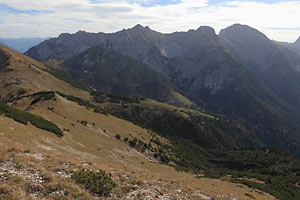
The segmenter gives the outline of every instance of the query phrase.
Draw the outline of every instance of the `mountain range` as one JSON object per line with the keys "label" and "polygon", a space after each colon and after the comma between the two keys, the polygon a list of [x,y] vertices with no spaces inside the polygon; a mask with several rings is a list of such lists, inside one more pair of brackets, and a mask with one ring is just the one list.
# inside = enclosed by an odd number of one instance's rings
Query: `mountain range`
{"label": "mountain range", "polygon": [[[120,95],[138,95],[152,98],[161,101],[183,106],[186,101],[188,106],[195,104],[199,108],[215,114],[227,116],[232,119],[242,121],[264,144],[272,144],[287,148],[298,155],[300,151],[299,119],[300,93],[299,60],[300,56],[293,50],[272,41],[256,29],[244,25],[236,24],[221,31],[218,36],[211,27],[202,26],[197,29],[186,32],[177,32],[169,34],[163,34],[140,25],[114,33],[88,33],[81,31],[74,34],[62,34],[58,37],[47,40],[29,50],[25,54],[50,65],[59,61],[60,65],[55,67],[97,89]],[[167,95],[175,93],[179,96],[186,98],[173,98]],[[129,58],[131,69],[128,67]],[[140,67],[142,63],[144,67]]]}
{"label": "mountain range", "polygon": [[195,30],[163,34],[140,25],[114,33],[89,33],[81,31],[74,34],[63,33],[57,38],[48,39],[27,51],[24,55],[0,44],[0,199],[149,199],[299,199],[300,152],[299,71],[299,55],[295,49],[270,40],[261,32],[248,26],[236,24],[223,30],[217,35],[212,27],[202,26]]}

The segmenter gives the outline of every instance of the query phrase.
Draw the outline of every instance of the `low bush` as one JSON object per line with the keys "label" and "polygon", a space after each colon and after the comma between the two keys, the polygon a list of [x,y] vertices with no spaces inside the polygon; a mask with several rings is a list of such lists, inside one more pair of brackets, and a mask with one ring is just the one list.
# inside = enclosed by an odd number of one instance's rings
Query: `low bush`
{"label": "low bush", "polygon": [[28,112],[23,111],[12,107],[5,104],[0,103],[0,114],[3,114],[8,117],[13,119],[18,122],[27,125],[29,121],[30,123],[38,128],[51,132],[55,134],[59,137],[63,137],[63,133],[61,129],[55,124],[54,123],[35,115]]}
{"label": "low bush", "polygon": [[108,196],[113,188],[116,187],[116,183],[112,182],[111,175],[106,173],[105,171],[101,170],[99,172],[95,172],[91,170],[82,169],[82,170],[75,172],[71,177],[71,179],[75,181],[76,184],[78,184],[82,185],[90,192],[98,196]]}
{"label": "low bush", "polygon": [[54,98],[55,97],[55,93],[52,91],[44,91],[36,93],[30,96],[35,97],[35,98],[31,103],[31,105],[33,105],[43,100],[43,101],[48,100],[50,100]]}
{"label": "low bush", "polygon": [[85,126],[88,124],[86,120],[82,120],[84,121],[80,121],[81,124]]}

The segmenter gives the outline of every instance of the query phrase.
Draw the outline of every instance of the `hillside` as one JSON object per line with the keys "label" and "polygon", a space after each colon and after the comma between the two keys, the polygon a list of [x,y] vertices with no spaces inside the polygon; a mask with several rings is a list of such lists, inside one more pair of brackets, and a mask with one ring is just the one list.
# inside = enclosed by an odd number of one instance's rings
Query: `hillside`
{"label": "hillside", "polygon": [[[59,139],[54,135],[30,126],[25,126],[17,123],[10,119],[1,117],[0,124],[6,129],[1,129],[1,172],[5,172],[1,176],[1,198],[8,199],[14,197],[18,199],[27,199],[40,198],[91,199],[95,198],[90,193],[69,179],[70,175],[78,169],[83,168],[95,170],[105,170],[112,174],[112,178],[118,185],[109,199],[144,198],[158,198],[166,199],[170,197],[195,199],[213,197],[220,200],[222,196],[247,198],[247,194],[259,199],[274,199],[269,194],[255,190],[251,190],[245,186],[213,179],[204,178],[200,179],[191,174],[177,171],[170,167],[155,163],[120,140],[116,139],[112,134],[119,133],[122,138],[134,136],[139,137],[145,137],[149,134],[144,130],[117,118],[96,114],[82,107],[64,100],[73,112],[63,113],[63,115],[79,116],[88,122],[87,127],[77,122],[77,118],[69,120],[62,118],[57,111],[65,109],[66,105],[61,104],[65,107],[54,107],[54,113],[48,118],[55,119],[63,127],[70,128],[70,132],[65,133],[64,139]],[[42,112],[48,117],[47,108],[38,108],[33,112],[37,113]],[[75,123],[75,128],[70,124]],[[49,103],[43,103],[46,107]],[[7,172],[6,169],[14,170]]]}
{"label": "hillside", "polygon": [[[112,180],[118,184],[107,199],[146,198],[185,198],[189,199],[210,198],[218,199],[231,198],[248,198],[249,195],[258,199],[275,199],[270,195],[259,190],[253,190],[246,186],[221,180],[206,178],[200,178],[191,173],[176,171],[171,162],[166,160],[162,153],[154,157],[154,152],[164,151],[168,152],[168,148],[176,148],[178,157],[184,152],[176,147],[170,138],[162,136],[164,131],[155,132],[145,129],[148,124],[143,128],[109,114],[117,115],[122,101],[127,101],[128,97],[105,95],[105,101],[101,104],[91,104],[88,99],[95,101],[99,94],[91,96],[50,75],[42,64],[5,47],[1,46],[1,64],[6,70],[0,72],[1,80],[1,99],[18,109],[17,111],[8,105],[4,106],[4,115],[0,114],[0,153],[0,199],[32,199],[36,198],[57,199],[91,199],[96,197],[87,190],[78,185],[70,178],[78,169],[105,170],[112,174]],[[178,108],[150,100],[139,99],[141,106],[159,111],[178,109],[173,115],[183,119],[189,116]],[[63,137],[58,137],[49,131],[42,129],[40,124],[44,119],[56,125],[63,133]],[[190,110],[196,116],[202,116],[201,121],[209,123],[209,119],[220,120],[216,117]],[[24,124],[19,121],[19,117],[28,117],[29,123]],[[42,118],[35,123],[30,120],[36,117]],[[199,146],[202,157],[206,151]],[[209,125],[212,129],[215,124],[211,121]],[[140,145],[151,147],[143,150]],[[175,154],[169,153],[164,156],[170,157]],[[170,162],[168,166],[160,163]],[[186,158],[189,164],[191,158]],[[179,161],[178,166],[184,166]],[[219,130],[218,133],[227,134]],[[131,107],[132,103],[126,103]],[[134,124],[140,124],[142,120]]]}
{"label": "hillside", "polygon": [[88,98],[88,93],[81,91],[62,81],[54,77],[45,71],[48,69],[48,68],[42,64],[30,58],[19,53],[4,46],[1,46],[0,52],[1,56],[1,63],[3,63],[3,56],[6,61],[7,59],[6,65],[4,71],[1,72],[2,78],[0,83],[1,91],[0,90],[1,99],[4,99],[14,97],[18,97],[18,95],[31,94],[41,91],[48,90],[56,90],[77,96],[83,98]]}

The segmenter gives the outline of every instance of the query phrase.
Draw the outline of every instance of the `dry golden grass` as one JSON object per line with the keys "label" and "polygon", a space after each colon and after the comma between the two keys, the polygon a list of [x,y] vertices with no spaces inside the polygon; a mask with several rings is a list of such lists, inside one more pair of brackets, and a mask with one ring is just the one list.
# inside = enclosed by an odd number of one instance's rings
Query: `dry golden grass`
{"label": "dry golden grass", "polygon": [[[202,178],[197,178],[192,174],[182,172],[178,172],[173,168],[165,165],[149,162],[145,156],[130,147],[126,144],[107,133],[115,134],[117,133],[124,137],[131,136],[149,138],[149,131],[143,129],[128,122],[109,115],[107,116],[94,113],[84,107],[80,106],[61,97],[57,97],[57,101],[51,100],[39,103],[31,112],[35,113],[56,123],[62,128],[70,129],[70,132],[65,132],[64,138],[60,139],[53,134],[38,129],[30,125],[26,126],[4,117],[0,116],[0,127],[6,127],[0,130],[0,140],[7,148],[15,146],[20,152],[28,149],[32,152],[36,152],[43,155],[46,159],[42,161],[38,161],[31,157],[19,161],[22,163],[30,163],[53,180],[56,183],[60,185],[66,185],[74,190],[79,191],[78,187],[71,182],[62,182],[51,175],[52,171],[61,167],[61,161],[70,162],[77,166],[82,166],[83,163],[92,163],[86,167],[94,170],[103,169],[108,171],[114,174],[114,179],[120,175],[125,175],[131,177],[124,182],[117,180],[120,186],[113,192],[117,196],[126,195],[126,191],[131,187],[128,182],[136,181],[143,187],[147,187],[142,183],[147,180],[147,185],[163,188],[166,193],[172,191],[181,190],[189,194],[192,199],[200,199],[196,195],[198,193],[212,196],[217,199],[225,199],[220,196],[229,193],[233,196],[245,199],[250,198],[244,195],[249,193],[257,199],[273,199],[270,195],[252,190],[245,186],[240,185],[218,180]],[[78,120],[85,120],[88,122],[87,126],[82,125]],[[54,107],[54,112],[47,110],[49,106]],[[106,133],[100,131],[106,129]],[[70,124],[74,123],[75,127]],[[88,195],[85,190],[84,194]]]}
{"label": "dry golden grass", "polygon": [[[33,93],[41,91],[59,91],[68,94],[80,97],[81,98],[88,99],[89,97],[88,93],[72,87],[68,84],[54,77],[48,73],[42,70],[43,69],[47,68],[46,66],[37,61],[8,48],[0,45],[0,49],[7,53],[6,54],[10,55],[9,66],[8,68],[14,70],[9,72],[2,72],[0,75],[0,95],[4,96],[19,89],[25,89],[30,91],[30,93]],[[9,87],[5,85],[10,84]]]}

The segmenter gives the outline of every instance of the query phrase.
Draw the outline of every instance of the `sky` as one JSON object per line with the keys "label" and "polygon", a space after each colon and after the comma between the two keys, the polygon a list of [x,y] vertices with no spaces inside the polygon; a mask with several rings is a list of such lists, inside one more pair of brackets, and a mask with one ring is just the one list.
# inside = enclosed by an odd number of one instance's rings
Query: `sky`
{"label": "sky", "polygon": [[38,37],[56,37],[61,33],[74,33],[80,30],[91,32],[114,32],[140,24],[149,27],[154,30],[165,33],[169,33],[177,31],[186,31],[197,28],[204,25],[213,27],[217,33],[222,29],[236,23],[245,24],[257,29],[264,33],[271,39],[280,41],[293,42],[300,36],[300,0],[162,0],[53,0],[0,0],[0,37],[5,38]]}

